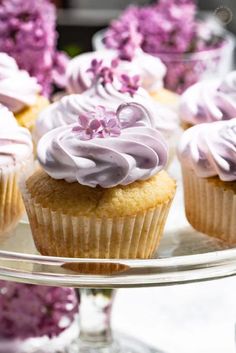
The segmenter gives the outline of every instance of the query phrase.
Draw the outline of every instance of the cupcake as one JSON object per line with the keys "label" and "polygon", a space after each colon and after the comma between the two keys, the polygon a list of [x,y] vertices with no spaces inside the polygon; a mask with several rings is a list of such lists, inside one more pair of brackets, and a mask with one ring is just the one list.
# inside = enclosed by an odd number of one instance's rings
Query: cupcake
{"label": "cupcake", "polygon": [[40,95],[41,87],[37,82],[35,78],[29,76],[27,72],[19,69],[14,59],[8,55],[4,53],[0,53],[0,103],[8,107],[14,114],[17,120],[20,125],[27,128],[31,130],[34,126],[35,121],[39,113],[44,107],[48,105],[48,100],[44,97]]}
{"label": "cupcake", "polygon": [[180,102],[179,113],[180,111],[180,118],[185,128],[191,127],[191,126],[203,123],[209,123],[217,121],[226,120],[236,117],[236,71],[233,71],[226,76],[223,80],[207,80],[199,82],[188,88],[182,96]]}
{"label": "cupcake", "polygon": [[78,303],[76,295],[73,289],[67,288],[48,287],[24,284],[19,284],[11,282],[0,281],[0,353],[64,353],[68,347],[78,336],[78,325],[77,321]]}
{"label": "cupcake", "polygon": [[184,185],[185,205],[186,215],[189,222],[196,230],[232,243],[236,243],[236,142],[236,117],[234,119],[210,123],[200,124],[190,128],[183,134],[179,147],[179,156],[182,166]]}
{"label": "cupcake", "polygon": [[165,65],[157,58],[138,50],[132,61],[124,60],[119,59],[116,51],[108,50],[100,50],[98,51],[85,53],[78,56],[71,60],[68,66],[66,75],[67,77],[67,89],[68,93],[81,93],[90,88],[93,83],[93,77],[90,70],[90,63],[95,60],[102,63],[106,66],[110,67],[112,62],[117,61],[118,64],[115,70],[119,73],[125,73],[129,75],[139,75],[141,80],[141,86],[149,92],[153,92],[163,88],[163,81],[166,71]]}
{"label": "cupcake", "polygon": [[36,246],[41,254],[55,256],[94,258],[148,258],[153,255],[159,243],[171,203],[175,193],[175,183],[164,170],[168,157],[168,150],[164,138],[152,125],[152,119],[144,107],[136,103],[128,103],[120,106],[116,112],[110,111],[103,106],[98,106],[91,112],[79,115],[77,123],[60,127],[50,131],[41,138],[38,144],[38,158],[42,168],[26,180],[23,190],[24,200]]}
{"label": "cupcake", "polygon": [[[178,116],[173,110],[153,101],[145,89],[140,86],[140,77],[136,73],[132,76],[121,71],[120,67],[118,71],[119,64],[117,60],[113,60],[109,66],[104,65],[102,60],[93,59],[90,65],[86,62],[85,68],[81,65],[81,70],[89,80],[88,89],[80,94],[72,94],[64,97],[60,100],[52,104],[42,112],[36,122],[35,131],[33,135],[36,142],[47,132],[57,127],[77,122],[78,115],[83,115],[92,110],[98,105],[102,105],[115,112],[120,104],[124,103],[135,102],[143,105],[147,109],[152,120],[152,124],[156,129],[162,133],[169,143],[170,157],[174,155],[176,144],[176,137],[178,134]],[[82,79],[78,80],[81,84]]]}
{"label": "cupcake", "polygon": [[16,225],[22,215],[24,208],[19,188],[18,187],[18,179],[21,174],[26,172],[27,169],[31,164],[33,157],[33,148],[31,136],[28,130],[18,125],[16,120],[11,112],[5,107],[0,105],[0,182],[0,234],[7,232]]}
{"label": "cupcake", "polygon": [[105,49],[99,51],[84,53],[72,59],[68,66],[66,75],[67,77],[67,93],[81,93],[90,88],[93,83],[91,72],[89,69],[90,62],[94,60],[101,62],[102,60],[104,65],[111,66],[112,61],[118,60],[119,64],[116,69],[116,73],[124,73],[130,75],[139,75],[141,85],[151,96],[154,100],[166,106],[176,109],[178,105],[179,96],[168,90],[163,87],[163,80],[166,73],[166,67],[159,58],[153,56],[143,52],[141,49],[136,49],[134,57],[130,60],[120,59],[117,51]]}

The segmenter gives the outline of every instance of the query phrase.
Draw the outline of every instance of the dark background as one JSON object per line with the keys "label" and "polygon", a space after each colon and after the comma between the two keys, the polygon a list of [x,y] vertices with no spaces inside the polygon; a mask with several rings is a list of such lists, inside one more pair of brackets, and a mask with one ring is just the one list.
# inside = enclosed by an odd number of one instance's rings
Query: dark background
{"label": "dark background", "polygon": [[[154,1],[140,0],[133,1],[123,0],[54,0],[58,7],[58,19],[59,45],[60,49],[66,50],[73,56],[85,51],[88,51],[92,49],[91,44],[92,35],[97,31],[107,26],[111,19],[116,18],[122,10],[126,8],[130,4],[137,4],[141,5],[151,3]],[[215,10],[221,6],[226,7],[232,12],[233,17],[231,22],[225,27],[229,30],[236,34],[236,0],[198,0],[198,6],[200,10],[208,11],[214,13]]]}

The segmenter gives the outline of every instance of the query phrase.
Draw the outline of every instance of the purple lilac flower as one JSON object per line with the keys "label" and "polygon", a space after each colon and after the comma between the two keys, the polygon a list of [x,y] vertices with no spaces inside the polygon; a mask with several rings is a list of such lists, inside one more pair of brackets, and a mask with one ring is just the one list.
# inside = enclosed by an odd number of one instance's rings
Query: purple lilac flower
{"label": "purple lilac flower", "polygon": [[109,83],[112,83],[114,79],[115,74],[116,75],[120,82],[122,86],[121,87],[120,92],[124,93],[128,92],[132,97],[134,95],[140,86],[140,77],[137,75],[131,77],[126,74],[119,74],[118,70],[116,70],[119,65],[119,59],[116,58],[112,60],[110,67],[106,66],[103,66],[103,60],[92,59],[90,67],[87,70],[87,72],[91,73],[93,77],[93,81],[94,83],[98,81],[105,85]]}
{"label": "purple lilac flower", "polygon": [[51,338],[58,335],[71,325],[78,310],[78,304],[75,292],[72,289],[31,285],[0,281],[0,338],[7,339],[26,339],[32,337],[40,337],[46,335]]}
{"label": "purple lilac flower", "polygon": [[[197,81],[202,73],[206,70],[206,66],[198,76],[195,69],[196,62],[187,63],[185,72],[183,69],[185,62],[185,55],[200,51],[219,48],[224,43],[224,39],[218,35],[217,36],[207,23],[196,19],[197,8],[195,0],[159,0],[157,3],[143,7],[132,6],[125,10],[119,19],[112,22],[106,34],[104,41],[107,47],[118,50],[119,56],[123,59],[130,60],[134,57],[136,49],[139,48],[152,55],[160,57],[168,67],[167,76],[165,80],[165,86],[170,89],[180,93],[189,86],[190,82],[193,83]],[[170,57],[178,55],[178,61],[171,62]],[[195,74],[190,74],[192,69]],[[170,56],[165,60],[166,55]],[[189,73],[191,77],[188,77]]]}
{"label": "purple lilac flower", "polygon": [[92,59],[90,67],[87,70],[87,72],[93,73],[92,74],[95,78],[100,72],[103,64],[103,60]]}
{"label": "purple lilac flower", "polygon": [[114,62],[110,67],[106,66],[103,66],[103,60],[98,60],[94,59],[91,61],[91,65],[87,71],[91,73],[93,77],[94,82],[99,81],[103,84],[111,83],[113,82],[114,74],[114,70],[116,67],[115,60]]}
{"label": "purple lilac flower", "polygon": [[29,0],[2,0],[0,4],[0,51],[6,52],[16,60],[20,68],[28,71],[30,75],[36,77],[38,81],[42,86],[43,92],[46,96],[50,94],[52,90],[52,83],[60,86],[65,86],[65,70],[68,60],[66,56],[57,52],[56,47],[57,40],[56,25],[56,15],[55,6],[48,0],[39,0],[35,1]]}
{"label": "purple lilac flower", "polygon": [[136,6],[132,6],[125,11],[121,19],[122,20],[116,20],[112,22],[110,29],[107,33],[105,40],[107,47],[119,50],[119,55],[121,59],[128,60],[132,60],[136,49],[139,48],[143,40],[142,35],[139,30],[139,24],[137,16],[139,10]]}
{"label": "purple lilac flower", "polygon": [[78,119],[78,126],[73,127],[72,131],[78,134],[81,140],[89,140],[95,138],[116,137],[120,135],[121,131],[120,124],[115,112],[109,111],[103,106],[97,106],[95,110],[92,112],[87,113],[87,115],[80,115]]}
{"label": "purple lilac flower", "polygon": [[140,86],[140,77],[139,75],[135,75],[132,77],[129,76],[125,74],[124,74],[120,76],[120,81],[122,84],[122,86],[120,90],[121,93],[128,93],[132,96],[134,95]]}
{"label": "purple lilac flower", "polygon": [[94,138],[98,136],[101,130],[101,125],[100,120],[99,120],[95,118],[95,119],[89,115],[83,115],[81,114],[78,119],[78,125],[74,127],[73,127],[72,131],[77,133],[80,135],[80,139],[83,140],[89,140]]}
{"label": "purple lilac flower", "polygon": [[126,46],[136,48],[141,46],[143,50],[149,53],[156,54],[162,52],[175,52],[175,53],[188,51],[196,31],[196,23],[195,19],[196,9],[194,2],[190,1],[183,1],[180,3],[175,0],[170,0],[167,5],[166,0],[161,0],[157,4],[144,7],[132,7],[127,9],[120,18],[119,20],[112,22],[105,39],[106,45],[111,48],[117,49],[121,52],[126,49]]}

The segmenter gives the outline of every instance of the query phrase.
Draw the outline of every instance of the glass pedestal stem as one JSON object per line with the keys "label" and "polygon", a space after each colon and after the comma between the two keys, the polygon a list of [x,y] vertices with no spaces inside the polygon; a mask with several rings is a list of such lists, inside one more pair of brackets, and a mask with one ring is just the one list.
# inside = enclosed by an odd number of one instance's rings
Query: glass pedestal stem
{"label": "glass pedestal stem", "polygon": [[112,307],[115,291],[108,289],[79,289],[80,297],[80,304],[79,308],[80,324],[80,331],[79,340],[73,343],[69,350],[64,353],[161,353],[161,352],[146,345],[138,340],[125,335],[115,333],[113,338],[111,327],[111,315]]}
{"label": "glass pedestal stem", "polygon": [[109,351],[118,352],[118,350],[115,346],[112,335],[111,326],[111,311],[114,293],[114,291],[109,289],[80,289],[80,294],[80,352],[92,352],[94,349],[94,352],[104,352]]}

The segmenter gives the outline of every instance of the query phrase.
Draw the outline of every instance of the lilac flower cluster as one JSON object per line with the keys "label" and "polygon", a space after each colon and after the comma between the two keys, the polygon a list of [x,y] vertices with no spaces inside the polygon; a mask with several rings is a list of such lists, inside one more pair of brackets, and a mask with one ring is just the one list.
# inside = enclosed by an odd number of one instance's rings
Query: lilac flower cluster
{"label": "lilac flower cluster", "polygon": [[66,55],[56,50],[57,34],[55,29],[56,21],[56,13],[54,5],[48,0],[39,0],[35,1],[29,0],[2,0],[0,4],[0,51],[5,52],[15,58],[20,68],[28,71],[30,75],[36,77],[38,81],[42,86],[44,95],[48,96],[51,92],[53,83],[61,87],[65,85],[65,68],[68,60]]}
{"label": "lilac flower cluster", "polygon": [[[119,19],[112,22],[108,30],[104,39],[105,45],[109,48],[118,50],[120,57],[127,60],[132,60],[135,54],[136,48],[141,48],[148,53],[161,58],[167,66],[168,69],[165,81],[166,87],[179,93],[189,85],[195,82],[198,77],[196,73],[192,75],[190,80],[182,69],[182,63],[185,55],[205,50],[214,49],[221,47],[224,41],[222,37],[216,35],[207,23],[201,21],[196,18],[197,8],[194,0],[160,0],[155,4],[142,7],[133,6],[126,9]],[[178,62],[171,62],[171,56],[178,57]],[[192,70],[195,71],[194,66],[197,62],[192,62]],[[189,74],[189,64],[187,70]]]}
{"label": "lilac flower cluster", "polygon": [[78,137],[82,140],[89,140],[94,138],[98,138],[115,137],[119,136],[121,132],[121,129],[119,121],[115,112],[109,111],[103,106],[97,106],[94,112],[90,112],[86,115],[84,114],[79,116],[78,121],[78,125],[71,130],[80,136]]}
{"label": "lilac flower cluster", "polygon": [[33,337],[40,337],[46,335],[51,338],[58,335],[71,325],[78,310],[78,303],[74,290],[67,288],[50,287],[22,284],[0,281],[0,339],[25,339]]}
{"label": "lilac flower cluster", "polygon": [[91,61],[91,65],[86,72],[90,72],[92,75],[93,81],[94,83],[98,81],[105,85],[109,83],[112,83],[115,75],[121,84],[121,87],[119,91],[122,93],[128,93],[132,96],[134,95],[139,88],[141,83],[140,82],[140,77],[139,75],[129,76],[126,74],[121,74],[120,75],[119,70],[115,70],[118,68],[119,64],[119,60],[117,59],[113,59],[110,67],[106,66],[103,65],[103,60],[100,60],[94,59]]}
{"label": "lilac flower cluster", "polygon": [[132,6],[127,9],[122,15],[121,18],[112,22],[105,39],[105,43],[108,48],[112,48],[118,50],[120,58],[124,60],[131,60],[134,55],[136,48],[141,46],[143,40],[143,36],[139,28],[139,14],[140,8]]}

